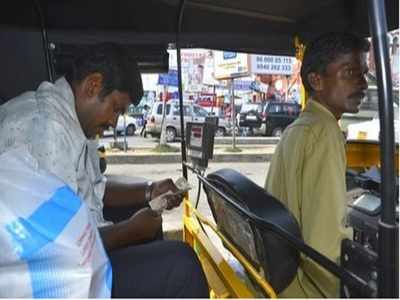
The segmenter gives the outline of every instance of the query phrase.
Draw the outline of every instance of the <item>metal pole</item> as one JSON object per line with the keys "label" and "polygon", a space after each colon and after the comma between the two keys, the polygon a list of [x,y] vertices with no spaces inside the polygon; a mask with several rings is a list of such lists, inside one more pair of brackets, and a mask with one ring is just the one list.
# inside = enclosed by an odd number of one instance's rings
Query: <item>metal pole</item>
{"label": "metal pole", "polygon": [[123,121],[124,135],[124,152],[127,152],[127,146],[126,131],[126,116],[124,113],[123,117]]}
{"label": "metal pole", "polygon": [[394,129],[392,82],[388,48],[387,33],[387,22],[385,12],[385,0],[368,0],[369,16],[369,20],[372,37],[374,54],[376,66],[379,102],[380,131],[381,153],[381,189],[382,209],[381,218],[379,224],[379,231],[378,268],[379,272],[378,285],[378,296],[385,298],[398,298],[398,227],[396,224],[395,210],[396,202],[395,170],[394,166],[395,162]]}
{"label": "metal pole", "polygon": [[214,83],[213,88],[213,93],[212,102],[211,111],[211,115],[213,114],[214,110],[214,105],[216,106],[217,101],[216,100],[216,87]]}
{"label": "metal pole", "polygon": [[180,34],[182,25],[184,8],[185,4],[185,0],[181,0],[180,4],[178,20],[177,29],[176,43],[177,55],[178,80],[179,99],[180,107],[180,113],[181,135],[181,147],[182,163],[182,167],[183,177],[187,180],[187,168],[184,162],[186,162],[186,150],[184,121],[183,104],[183,97],[182,80],[181,57],[180,39]]}
{"label": "metal pole", "polygon": [[161,130],[159,143],[160,147],[161,145],[165,145],[167,144],[166,137],[166,108],[167,102],[166,102],[168,94],[168,86],[164,84],[163,89],[162,98],[160,99],[162,104],[162,113]]}
{"label": "metal pole", "polygon": [[44,51],[47,70],[48,79],[50,82],[54,82],[54,72],[53,65],[51,59],[50,48],[49,50],[50,45],[48,41],[47,32],[46,28],[45,21],[40,3],[38,0],[34,0],[34,4],[39,18],[41,29],[42,37],[43,51]]}
{"label": "metal pole", "polygon": [[285,90],[285,102],[289,101],[288,100],[289,88],[290,90],[289,81],[289,75],[286,75],[285,78],[286,89]]}
{"label": "metal pole", "polygon": [[231,103],[231,118],[233,127],[232,138],[232,148],[235,149],[236,149],[236,111],[235,107],[234,90],[234,78],[230,79],[230,85]]}

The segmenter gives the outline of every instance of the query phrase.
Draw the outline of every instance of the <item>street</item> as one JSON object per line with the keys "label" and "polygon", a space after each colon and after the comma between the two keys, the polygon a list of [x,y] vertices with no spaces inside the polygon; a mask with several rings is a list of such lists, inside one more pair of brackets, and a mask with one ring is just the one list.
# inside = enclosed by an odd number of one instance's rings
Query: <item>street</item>
{"label": "street", "polygon": [[[148,179],[151,180],[159,180],[167,178],[171,178],[175,180],[182,176],[182,166],[179,164],[150,164],[146,165],[134,164],[125,164],[121,165],[108,165],[105,173],[108,178],[118,180],[131,182]],[[269,163],[210,163],[207,174],[222,168],[231,168],[236,170],[248,177],[260,186],[263,186],[269,165]],[[182,228],[182,204],[181,207],[163,213],[163,225],[164,231],[176,230]],[[195,204],[198,184],[196,176],[188,170],[189,182],[193,187],[189,194],[192,202]],[[202,189],[199,205],[199,211],[206,216],[211,217],[211,213],[203,190]]]}

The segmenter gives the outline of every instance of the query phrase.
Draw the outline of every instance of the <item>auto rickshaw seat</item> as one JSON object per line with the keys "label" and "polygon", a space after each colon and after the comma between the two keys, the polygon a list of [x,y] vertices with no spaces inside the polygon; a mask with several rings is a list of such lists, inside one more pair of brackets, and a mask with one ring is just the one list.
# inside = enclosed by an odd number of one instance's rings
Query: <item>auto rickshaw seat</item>
{"label": "auto rickshaw seat", "polygon": [[272,231],[272,227],[277,226],[302,241],[301,232],[298,223],[294,217],[281,202],[272,196],[259,186],[245,176],[231,169],[221,169],[208,175],[207,180],[227,195],[236,203],[246,210],[263,219],[267,225],[267,229],[261,227],[250,221],[248,217],[235,208],[209,187],[204,186],[210,206],[219,230],[228,238],[255,267],[262,270],[266,279],[277,293],[283,291],[292,281],[296,274],[300,259],[299,251],[294,248],[285,240]]}

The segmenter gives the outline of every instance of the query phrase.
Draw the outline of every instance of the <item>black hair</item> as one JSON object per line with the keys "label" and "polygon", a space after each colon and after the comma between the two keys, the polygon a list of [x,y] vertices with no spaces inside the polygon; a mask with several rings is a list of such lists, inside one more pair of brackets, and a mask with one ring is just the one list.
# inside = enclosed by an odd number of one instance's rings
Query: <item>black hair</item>
{"label": "black hair", "polygon": [[354,51],[369,52],[370,43],[366,39],[358,37],[354,34],[348,33],[333,32],[322,35],[311,42],[306,47],[301,68],[301,76],[303,84],[307,92],[311,94],[313,93],[313,89],[308,81],[308,74],[313,72],[325,75],[328,64],[333,62],[342,55],[350,53]]}
{"label": "black hair", "polygon": [[123,48],[117,45],[110,43],[103,43],[88,46],[84,50],[82,54],[75,58],[71,66],[65,75],[66,80],[70,83],[82,81],[86,76],[96,72],[101,73],[103,77],[103,89],[100,95],[102,98],[115,90],[128,93],[133,104],[137,105],[143,96],[143,87],[141,77],[136,60]]}

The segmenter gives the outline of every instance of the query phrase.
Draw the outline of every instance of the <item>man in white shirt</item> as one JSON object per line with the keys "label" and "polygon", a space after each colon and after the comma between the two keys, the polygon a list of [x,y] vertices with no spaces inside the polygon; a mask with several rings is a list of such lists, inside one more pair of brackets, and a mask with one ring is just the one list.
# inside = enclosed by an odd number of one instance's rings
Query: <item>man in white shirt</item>
{"label": "man in white shirt", "polygon": [[[194,253],[185,244],[169,241],[161,241],[139,246],[129,247],[153,239],[161,226],[162,218],[145,205],[149,200],[170,190],[174,192],[178,190],[170,178],[153,183],[121,184],[104,180],[98,171],[98,161],[88,146],[89,141],[110,126],[115,127],[119,114],[124,113],[130,103],[138,104],[143,94],[141,78],[135,61],[121,48],[111,44],[103,44],[90,47],[76,59],[66,76],[59,79],[54,83],[43,82],[35,92],[27,92],[7,102],[0,107],[0,153],[22,146],[26,146],[39,165],[64,181],[85,201],[98,225],[104,245],[110,257],[113,269],[113,297],[206,297],[208,292],[204,274]],[[128,219],[116,224],[107,223],[102,216],[103,203],[110,206],[127,206],[132,205],[145,207]],[[181,204],[181,197],[171,195],[168,199],[168,210]],[[172,288],[164,279],[172,275],[172,282],[183,281],[187,284]],[[149,256],[157,265],[156,269],[149,268]],[[197,283],[193,284],[185,280],[189,275],[196,279]],[[183,253],[181,257],[176,257],[176,253]],[[146,264],[141,269],[144,260]],[[163,269],[167,274],[161,274]]]}

